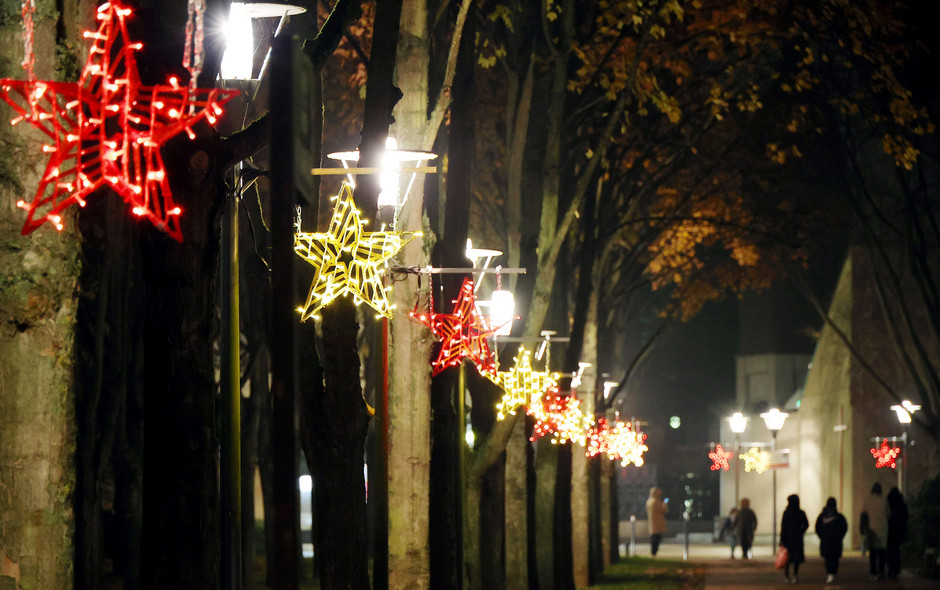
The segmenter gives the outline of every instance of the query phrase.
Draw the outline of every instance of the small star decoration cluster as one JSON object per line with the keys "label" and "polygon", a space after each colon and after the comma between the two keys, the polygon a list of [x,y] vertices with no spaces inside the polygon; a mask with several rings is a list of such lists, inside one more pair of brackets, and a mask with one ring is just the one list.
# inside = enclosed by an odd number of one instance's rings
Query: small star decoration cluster
{"label": "small star decoration cluster", "polygon": [[722,448],[721,444],[716,444],[714,451],[708,452],[709,459],[711,459],[713,463],[710,468],[713,471],[722,470],[726,471],[730,469],[729,459],[733,456],[733,451],[727,451]]}
{"label": "small star decoration cluster", "polygon": [[871,454],[876,461],[876,468],[882,468],[887,467],[892,469],[896,469],[896,460],[902,450],[898,447],[892,447],[886,440],[882,440],[879,447],[870,449]]}
{"label": "small star decoration cluster", "polygon": [[533,370],[531,363],[531,353],[521,346],[514,358],[514,367],[508,371],[500,371],[489,378],[502,387],[505,393],[497,407],[499,421],[515,413],[521,406],[535,420],[531,442],[550,434],[552,444],[571,442],[576,443],[586,448],[586,455],[592,457],[604,454],[611,460],[620,460],[622,465],[633,464],[639,467],[643,465],[642,454],[649,449],[644,443],[647,435],[634,432],[629,424],[618,422],[612,429],[605,417],[598,418],[596,424],[592,416],[583,411],[580,400],[574,395],[561,395],[558,386],[559,374]]}

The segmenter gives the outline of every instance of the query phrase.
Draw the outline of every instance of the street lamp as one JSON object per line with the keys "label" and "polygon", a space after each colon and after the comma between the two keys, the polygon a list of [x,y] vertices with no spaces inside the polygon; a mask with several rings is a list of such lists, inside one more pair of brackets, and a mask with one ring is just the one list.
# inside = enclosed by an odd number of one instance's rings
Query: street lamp
{"label": "street lamp", "polygon": [[[772,436],[771,447],[771,460],[773,463],[773,455],[776,450],[776,438],[778,433],[782,428],[789,413],[781,412],[777,408],[773,408],[767,412],[761,413],[760,417],[764,420],[766,428],[771,431]],[[777,540],[777,512],[776,469],[772,464],[772,548],[776,546]]]}
{"label": "street lamp", "polygon": [[[240,360],[238,225],[237,207],[243,190],[239,163],[233,171],[232,192],[227,197],[221,226],[220,247],[221,316],[220,329],[220,396],[221,428],[219,478],[220,529],[219,586],[224,590],[237,590],[242,588],[241,489],[241,439],[240,406],[241,401]],[[275,1],[266,3],[248,2],[232,2],[227,26],[225,31],[226,45],[219,76],[224,80],[251,79],[253,71],[253,56],[256,49],[252,32],[251,18],[280,17],[279,32],[288,16],[302,13],[307,10],[300,6]],[[300,523],[296,502],[296,491],[292,490],[294,501],[291,509],[295,516],[294,528]],[[294,461],[289,458],[292,488],[297,486]]]}
{"label": "street lamp", "polygon": [[[735,412],[733,415],[727,418],[730,427],[735,436],[735,444],[734,448],[735,456],[739,455],[740,445],[740,436],[746,428],[749,418],[745,416],[740,412]],[[737,507],[739,500],[739,490],[740,468],[737,461],[734,461],[735,495],[734,507]]]}
{"label": "street lamp", "polygon": [[[392,227],[397,226],[399,213],[407,200],[418,173],[432,173],[437,171],[435,167],[422,166],[425,162],[437,158],[437,154],[430,152],[398,149],[396,138],[387,137],[380,168],[350,168],[349,162],[358,163],[360,155],[359,150],[329,153],[327,157],[341,162],[351,184],[355,186],[354,174],[380,174],[380,190],[377,203],[379,207],[393,207],[395,212]],[[403,194],[400,189],[401,174],[410,174],[408,185]],[[316,168],[312,171],[314,175],[335,174],[337,170],[331,169]],[[410,167],[402,165],[410,162]]]}
{"label": "street lamp", "polygon": [[898,473],[898,486],[901,492],[906,492],[907,488],[907,474],[909,470],[907,464],[908,443],[907,424],[911,423],[912,419],[912,415],[922,407],[907,400],[905,400],[900,404],[893,405],[889,408],[896,413],[898,419],[902,426],[902,434],[901,439],[903,443],[903,448],[901,456],[900,469]]}
{"label": "street lamp", "polygon": [[[278,33],[287,17],[307,12],[305,7],[282,1],[258,2],[247,0],[231,3],[229,16],[224,31],[226,46],[220,68],[220,77],[224,80],[253,80],[253,76],[255,47],[252,19],[269,18],[280,18]],[[260,79],[267,63],[266,58],[259,74]]]}

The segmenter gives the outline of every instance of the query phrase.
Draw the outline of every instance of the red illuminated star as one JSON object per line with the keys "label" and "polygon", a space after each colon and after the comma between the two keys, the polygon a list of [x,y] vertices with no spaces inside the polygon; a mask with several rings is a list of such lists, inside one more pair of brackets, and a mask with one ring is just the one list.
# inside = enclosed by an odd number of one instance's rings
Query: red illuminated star
{"label": "red illuminated star", "polygon": [[892,469],[896,469],[896,460],[902,450],[898,447],[891,447],[886,440],[882,440],[880,447],[870,449],[872,455],[876,460],[876,468],[881,468],[888,467]]}
{"label": "red illuminated star", "polygon": [[169,139],[183,132],[195,139],[191,126],[203,120],[211,124],[223,113],[222,106],[238,94],[236,90],[200,89],[190,92],[171,77],[168,85],[141,86],[135,56],[142,46],[129,40],[125,20],[132,12],[114,1],[100,6],[97,15],[100,25],[96,32],[86,31],[84,37],[94,40],[78,83],[0,79],[0,96],[19,114],[11,122],[27,121],[47,135],[51,141],[42,148],[50,157],[31,204],[21,200],[16,204],[28,212],[22,234],[28,234],[47,222],[62,230],[61,212],[73,203],[83,206],[87,196],[102,186],[109,186],[126,201],[136,215],[143,217],[178,241],[182,241],[179,219],[181,209],[173,199],[160,149]]}
{"label": "red illuminated star", "polygon": [[726,471],[730,469],[729,460],[732,456],[734,452],[724,450],[720,444],[716,444],[714,451],[708,453],[709,458],[713,461],[713,463],[710,468],[712,471],[716,471],[720,469]]}
{"label": "red illuminated star", "polygon": [[465,279],[461,288],[452,313],[448,314],[412,312],[411,316],[428,326],[435,335],[441,339],[441,348],[436,360],[431,363],[434,368],[432,374],[436,375],[448,367],[457,366],[465,357],[474,362],[480,372],[495,375],[497,370],[494,356],[489,347],[487,340],[495,330],[490,329],[476,304],[472,280]]}

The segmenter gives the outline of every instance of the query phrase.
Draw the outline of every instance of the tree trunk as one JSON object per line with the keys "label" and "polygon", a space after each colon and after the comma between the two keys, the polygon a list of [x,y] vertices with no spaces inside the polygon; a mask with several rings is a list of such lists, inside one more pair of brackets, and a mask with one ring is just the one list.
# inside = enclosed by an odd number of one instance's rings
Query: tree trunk
{"label": "tree trunk", "polygon": [[221,170],[210,168],[211,162],[205,155],[218,153],[218,136],[205,128],[197,139],[175,138],[165,151],[168,175],[176,179],[174,191],[187,214],[183,223],[184,243],[177,243],[151,227],[142,227],[143,270],[146,293],[144,332],[144,480],[141,582],[143,588],[215,588],[219,580],[218,509],[218,431],[215,402],[216,396],[212,346],[216,293],[215,279],[219,252],[219,227]]}
{"label": "tree trunk", "polygon": [[484,590],[481,582],[480,563],[480,503],[482,492],[482,477],[468,477],[466,484],[465,498],[463,548],[464,557],[463,580],[463,589],[468,590]]}
{"label": "tree trunk", "polygon": [[[75,437],[73,354],[80,239],[74,225],[74,210],[64,215],[66,230],[60,233],[49,226],[23,237],[19,232],[26,215],[14,205],[18,199],[31,200],[48,158],[41,149],[46,137],[27,124],[11,127],[12,110],[0,107],[0,204],[4,213],[0,219],[0,264],[4,270],[0,283],[0,485],[0,588],[71,588],[73,581],[73,514],[71,493],[76,484],[74,469]],[[35,33],[36,74],[39,79],[51,79],[56,55],[56,21],[40,17],[54,12],[53,2],[39,1],[36,12]],[[0,27],[6,76],[23,77],[23,71],[13,65],[22,61],[21,19],[12,17]]]}
{"label": "tree trunk", "polygon": [[526,517],[528,504],[527,473],[527,448],[530,444],[526,432],[526,420],[517,419],[511,437],[506,446],[505,489],[506,589],[525,589],[529,588],[528,567],[528,523]]}
{"label": "tree trunk", "polygon": [[432,429],[429,501],[430,520],[429,525],[429,551],[430,587],[436,590],[453,590],[461,587],[462,577],[462,563],[460,547],[463,525],[461,512],[456,509],[463,493],[460,466],[454,459],[463,443],[463,437],[458,434],[457,396],[465,393],[458,388],[457,369],[451,369],[443,373],[432,381],[431,399],[432,409]]}
{"label": "tree trunk", "polygon": [[538,577],[538,590],[556,590],[555,563],[556,556],[555,545],[555,523],[556,479],[558,468],[559,447],[542,438],[538,441],[535,460],[536,482],[535,497],[536,525],[534,533],[536,541],[535,555]]}
{"label": "tree trunk", "polygon": [[[388,398],[389,420],[388,492],[389,496],[389,589],[422,590],[430,586],[430,566],[428,549],[430,448],[430,350],[433,340],[424,326],[408,317],[406,311],[413,307],[418,282],[414,276],[395,287],[393,298],[400,312],[389,323],[391,331],[389,357],[390,378]],[[426,1],[408,0],[402,3],[401,27],[398,40],[397,81],[403,96],[396,108],[396,131],[401,149],[413,149],[421,143],[427,124],[428,94],[428,42]],[[397,230],[420,231],[423,226],[423,177],[416,180],[401,211]],[[422,239],[407,244],[397,257],[405,265],[427,266],[429,258]]]}

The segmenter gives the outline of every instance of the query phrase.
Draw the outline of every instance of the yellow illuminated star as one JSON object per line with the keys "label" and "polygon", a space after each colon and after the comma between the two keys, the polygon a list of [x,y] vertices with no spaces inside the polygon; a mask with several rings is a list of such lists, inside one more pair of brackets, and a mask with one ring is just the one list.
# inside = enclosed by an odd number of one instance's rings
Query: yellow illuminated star
{"label": "yellow illuminated star", "polygon": [[765,468],[764,458],[758,447],[751,447],[748,451],[739,455],[740,459],[744,462],[744,467],[746,472],[755,471],[759,474],[763,472]]}
{"label": "yellow illuminated star", "polygon": [[315,273],[305,304],[299,310],[302,322],[316,315],[318,311],[338,297],[351,294],[356,304],[365,303],[382,315],[390,318],[392,307],[388,300],[387,289],[383,284],[382,274],[387,267],[389,259],[415,237],[420,236],[420,232],[364,232],[361,227],[366,224],[352,199],[352,187],[344,182],[339,194],[332,199],[336,203],[327,233],[295,233],[294,251],[314,267]]}
{"label": "yellow illuminated star", "polygon": [[514,416],[517,408],[534,402],[541,406],[540,399],[548,388],[556,384],[558,377],[557,373],[542,372],[533,370],[530,361],[530,352],[521,346],[514,359],[515,363],[511,371],[500,371],[494,376],[484,374],[504,389],[504,395],[497,407],[499,420],[504,419],[508,413]]}

